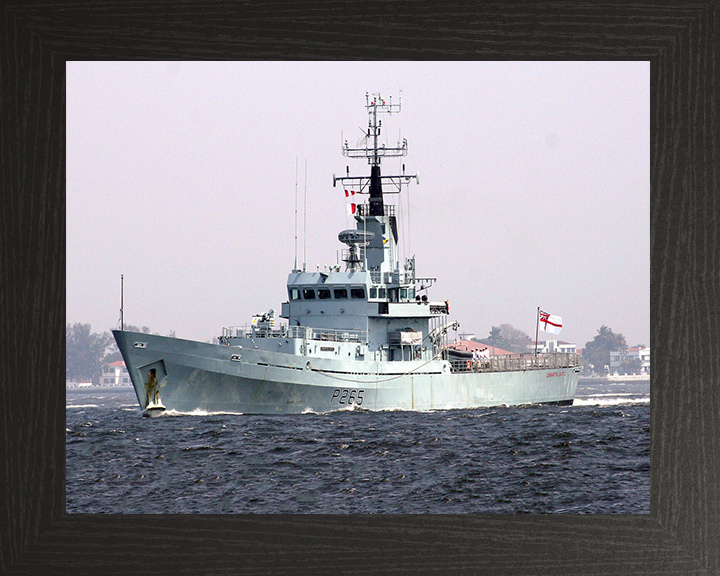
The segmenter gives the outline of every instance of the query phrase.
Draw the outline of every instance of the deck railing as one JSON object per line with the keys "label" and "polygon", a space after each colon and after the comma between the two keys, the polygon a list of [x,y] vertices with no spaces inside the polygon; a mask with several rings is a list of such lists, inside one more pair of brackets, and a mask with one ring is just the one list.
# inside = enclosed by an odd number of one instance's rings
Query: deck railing
{"label": "deck railing", "polygon": [[[362,204],[357,204],[356,209],[359,215],[364,216],[370,215],[370,203],[364,203]],[[383,204],[383,216],[396,216],[396,206],[391,204]]]}
{"label": "deck railing", "polygon": [[224,327],[221,339],[242,338],[297,338],[320,341],[333,341],[368,342],[368,336],[366,331],[323,328],[316,328],[301,326],[292,326],[284,325],[276,327],[267,325],[262,324],[248,324],[241,326],[234,326]]}
{"label": "deck railing", "polygon": [[536,370],[564,368],[572,368],[580,365],[580,355],[575,353],[551,353],[537,355],[531,354],[516,356],[495,356],[488,358],[482,358],[478,360],[450,360],[451,370],[455,372],[490,372]]}

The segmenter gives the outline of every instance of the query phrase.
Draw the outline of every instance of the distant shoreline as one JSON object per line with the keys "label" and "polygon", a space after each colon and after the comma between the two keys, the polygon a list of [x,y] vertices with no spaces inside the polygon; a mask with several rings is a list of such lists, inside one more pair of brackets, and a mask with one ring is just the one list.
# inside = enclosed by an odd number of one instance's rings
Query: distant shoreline
{"label": "distant shoreline", "polygon": [[623,383],[626,382],[650,382],[650,374],[642,374],[640,375],[615,375],[591,377],[580,377],[578,381],[580,383],[592,383],[615,382]]}
{"label": "distant shoreline", "polygon": [[109,389],[133,389],[133,386],[129,384],[123,385],[87,385],[67,384],[66,382],[66,389],[79,390]]}

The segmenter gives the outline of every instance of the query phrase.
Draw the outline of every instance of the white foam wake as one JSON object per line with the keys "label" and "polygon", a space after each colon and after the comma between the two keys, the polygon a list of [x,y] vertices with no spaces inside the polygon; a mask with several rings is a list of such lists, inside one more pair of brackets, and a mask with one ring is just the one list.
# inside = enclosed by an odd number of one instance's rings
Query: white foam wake
{"label": "white foam wake", "polygon": [[594,405],[601,406],[621,405],[642,404],[649,404],[650,400],[650,397],[642,397],[630,398],[617,396],[605,397],[596,397],[582,398],[575,398],[573,404],[575,406],[590,406]]}
{"label": "white foam wake", "polygon": [[164,411],[159,416],[165,417],[174,416],[203,416],[226,415],[242,415],[242,412],[214,411],[208,411],[200,409],[195,409],[191,411],[186,412],[180,411],[173,409],[168,409]]}
{"label": "white foam wake", "polygon": [[72,409],[81,408],[98,408],[101,406],[94,404],[85,404],[81,405],[66,405],[66,409],[67,409],[74,408]]}

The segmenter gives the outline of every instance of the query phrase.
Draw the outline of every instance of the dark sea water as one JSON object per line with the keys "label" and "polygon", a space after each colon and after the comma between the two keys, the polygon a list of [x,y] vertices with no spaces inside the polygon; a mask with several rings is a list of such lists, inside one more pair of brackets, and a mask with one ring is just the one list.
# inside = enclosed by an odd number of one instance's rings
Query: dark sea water
{"label": "dark sea water", "polygon": [[327,414],[268,416],[197,414],[142,418],[132,388],[68,389],[66,435],[67,458],[67,512],[72,513],[632,513],[650,513],[650,411],[648,382],[581,384],[573,407],[542,406],[422,412],[379,412],[346,411]]}

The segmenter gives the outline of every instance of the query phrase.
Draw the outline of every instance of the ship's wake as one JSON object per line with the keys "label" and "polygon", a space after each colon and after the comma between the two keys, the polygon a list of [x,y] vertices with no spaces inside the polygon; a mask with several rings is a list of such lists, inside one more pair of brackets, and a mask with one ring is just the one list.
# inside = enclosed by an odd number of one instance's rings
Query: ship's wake
{"label": "ship's wake", "polygon": [[586,398],[578,398],[576,397],[573,403],[574,406],[601,406],[624,405],[635,405],[650,404],[650,396],[640,397],[629,397],[613,395],[607,396],[594,396]]}
{"label": "ship's wake", "polygon": [[195,409],[191,411],[181,411],[173,409],[167,409],[157,416],[160,417],[192,416],[205,416],[228,415],[243,415],[243,412],[221,411],[211,411],[200,409]]}

